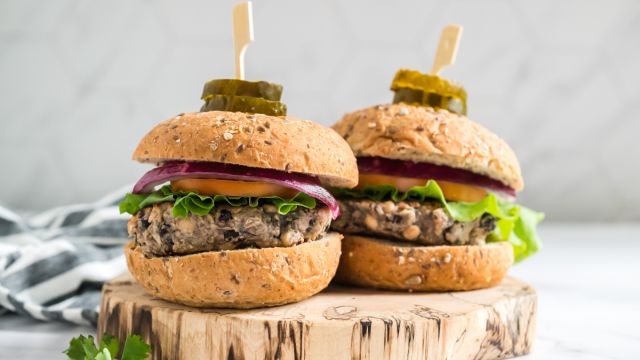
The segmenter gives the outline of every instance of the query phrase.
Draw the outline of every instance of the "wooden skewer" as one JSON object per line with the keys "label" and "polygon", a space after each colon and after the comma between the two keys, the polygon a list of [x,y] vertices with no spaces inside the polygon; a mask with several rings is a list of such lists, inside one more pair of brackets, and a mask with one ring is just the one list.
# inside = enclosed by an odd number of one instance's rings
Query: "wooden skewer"
{"label": "wooden skewer", "polygon": [[451,24],[445,27],[442,31],[438,47],[431,72],[432,75],[437,75],[446,67],[454,63],[456,56],[460,39],[462,34],[463,28],[461,25]]}
{"label": "wooden skewer", "polygon": [[244,80],[244,56],[248,44],[254,40],[253,29],[252,6],[251,0],[246,2],[235,5],[233,9],[233,34],[236,78],[240,80]]}

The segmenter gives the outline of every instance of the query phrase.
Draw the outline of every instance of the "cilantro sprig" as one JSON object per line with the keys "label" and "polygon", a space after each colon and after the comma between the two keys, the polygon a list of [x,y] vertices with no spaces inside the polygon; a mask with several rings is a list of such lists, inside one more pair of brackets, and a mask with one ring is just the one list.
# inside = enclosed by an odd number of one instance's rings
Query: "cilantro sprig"
{"label": "cilantro sprig", "polygon": [[[81,335],[70,340],[69,347],[63,351],[71,360],[115,360],[120,350],[120,344],[117,338],[104,333],[97,347],[93,336],[87,336]],[[126,338],[120,360],[143,360],[148,358],[151,349],[150,345],[146,343],[137,335],[131,335]]]}

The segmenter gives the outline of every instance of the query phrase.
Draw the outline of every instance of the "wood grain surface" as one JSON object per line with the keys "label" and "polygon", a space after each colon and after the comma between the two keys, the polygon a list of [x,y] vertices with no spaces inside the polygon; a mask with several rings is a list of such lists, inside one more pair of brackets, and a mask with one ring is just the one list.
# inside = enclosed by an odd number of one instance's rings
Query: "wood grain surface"
{"label": "wood grain surface", "polygon": [[141,335],[152,347],[153,359],[487,359],[506,358],[528,353],[535,337],[537,298],[534,288],[514,278],[507,278],[498,286],[490,289],[452,293],[402,293],[333,286],[313,297],[302,302],[278,307],[249,310],[197,309],[166,302],[150,296],[126,274],[104,285],[98,330],[98,334],[109,333],[122,339],[132,333]]}

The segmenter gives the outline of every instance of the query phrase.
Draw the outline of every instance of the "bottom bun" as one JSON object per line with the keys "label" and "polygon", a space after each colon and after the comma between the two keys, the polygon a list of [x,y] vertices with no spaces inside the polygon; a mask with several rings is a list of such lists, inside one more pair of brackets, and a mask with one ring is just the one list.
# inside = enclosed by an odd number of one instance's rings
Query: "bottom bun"
{"label": "bottom bun", "polygon": [[496,285],[503,279],[513,262],[513,250],[510,243],[502,242],[476,246],[418,246],[359,236],[345,235],[342,248],[342,255],[336,278],[338,282],[381,289],[423,291],[458,291],[485,288]]}
{"label": "bottom bun", "polygon": [[336,233],[328,233],[323,238],[291,247],[285,247],[207,252],[189,255],[146,258],[133,241],[124,247],[129,270],[138,283],[151,294],[165,300],[196,307],[249,308],[272,306],[296,302],[312,296],[325,288],[335,274],[340,256],[340,241],[343,235]]}

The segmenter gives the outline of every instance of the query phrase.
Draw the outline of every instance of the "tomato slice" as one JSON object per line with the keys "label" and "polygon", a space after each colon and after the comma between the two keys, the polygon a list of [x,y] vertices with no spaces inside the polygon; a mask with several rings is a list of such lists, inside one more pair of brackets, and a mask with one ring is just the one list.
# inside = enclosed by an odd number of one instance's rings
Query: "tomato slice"
{"label": "tomato slice", "polygon": [[[439,186],[443,192],[445,199],[452,201],[471,202],[476,202],[481,200],[487,195],[487,191],[483,188],[475,186],[452,182],[447,181],[437,180]],[[393,176],[374,174],[360,174],[358,188],[368,185],[392,185],[402,192],[406,191],[413,186],[424,186],[428,180],[426,179]]]}
{"label": "tomato slice", "polygon": [[298,192],[297,190],[271,183],[265,182],[218,179],[180,179],[171,181],[171,187],[173,191],[178,191],[187,192],[191,191],[203,195],[220,195],[235,196],[258,197],[278,196],[284,198],[293,198]]}

